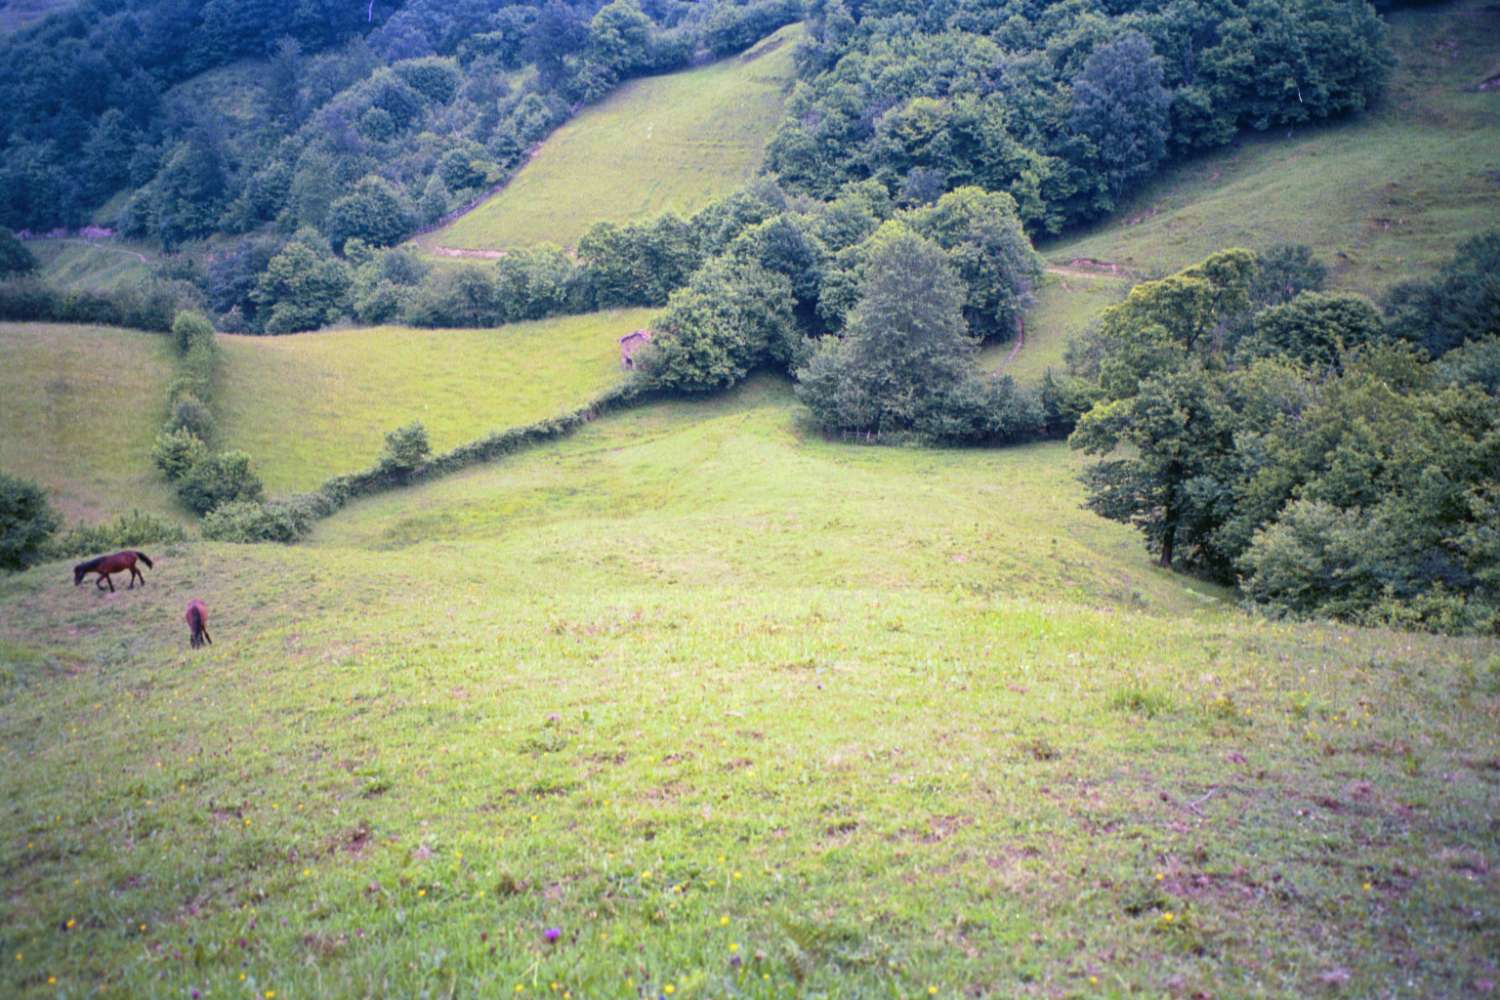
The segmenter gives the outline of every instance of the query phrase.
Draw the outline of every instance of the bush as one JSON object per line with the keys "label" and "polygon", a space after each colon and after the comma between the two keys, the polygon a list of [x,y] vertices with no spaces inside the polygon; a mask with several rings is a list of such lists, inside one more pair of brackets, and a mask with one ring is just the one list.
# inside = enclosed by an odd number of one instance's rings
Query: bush
{"label": "bush", "polygon": [[385,448],[376,467],[378,473],[404,479],[421,466],[430,455],[430,448],[424,426],[418,421],[387,433],[385,437]]}
{"label": "bush", "polygon": [[91,526],[77,525],[54,537],[46,546],[46,555],[51,558],[72,558],[104,552],[153,544],[177,543],[185,540],[186,534],[180,525],[154,515],[136,509],[111,521]]}
{"label": "bush", "polygon": [[203,519],[201,526],[203,537],[210,540],[239,543],[276,542],[288,544],[298,541],[310,527],[310,519],[295,508],[276,503],[262,503],[246,500],[228,502],[208,513]]}
{"label": "bush", "polygon": [[208,448],[201,439],[185,428],[179,428],[158,434],[152,453],[153,463],[160,469],[169,481],[175,482],[184,476],[192,467],[208,457]]}
{"label": "bush", "polygon": [[170,434],[184,431],[201,440],[211,438],[214,431],[214,419],[209,407],[191,393],[183,392],[173,404],[171,412],[166,423],[166,431]]}
{"label": "bush", "polygon": [[39,560],[42,555],[45,543],[58,527],[58,520],[48,501],[45,491],[38,485],[30,481],[0,473],[0,569],[21,570]]}
{"label": "bush", "polygon": [[171,331],[177,351],[185,355],[200,340],[211,340],[215,332],[210,321],[200,312],[185,310],[177,313],[172,325]]}
{"label": "bush", "polygon": [[251,468],[251,457],[240,451],[229,451],[208,456],[190,468],[177,484],[179,497],[189,509],[201,516],[224,504],[236,501],[259,501],[263,495],[263,486]]}
{"label": "bush", "polygon": [[38,261],[28,248],[8,228],[0,227],[0,278],[26,274],[38,269]]}

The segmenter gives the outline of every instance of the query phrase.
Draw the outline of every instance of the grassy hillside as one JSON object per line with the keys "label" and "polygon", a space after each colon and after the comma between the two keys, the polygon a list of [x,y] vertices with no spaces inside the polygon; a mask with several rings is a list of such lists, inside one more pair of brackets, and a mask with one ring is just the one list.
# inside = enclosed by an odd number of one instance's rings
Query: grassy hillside
{"label": "grassy hillside", "polygon": [[441,451],[493,431],[554,415],[588,400],[620,378],[618,337],[647,324],[650,310],[619,310],[484,330],[431,331],[397,327],[344,330],[284,337],[220,337],[227,359],[220,397],[224,443],[250,453],[269,490],[279,492],[314,487],[330,475],[366,468],[379,456],[387,430],[421,419],[434,449]]}
{"label": "grassy hillside", "polygon": [[1079,255],[1120,262],[1140,272],[1171,272],[1226,246],[1300,242],[1315,246],[1330,266],[1334,285],[1373,294],[1404,278],[1429,274],[1467,236],[1500,223],[1500,90],[1475,91],[1477,84],[1500,70],[1500,9],[1486,0],[1463,0],[1399,11],[1389,16],[1392,43],[1399,60],[1384,105],[1340,125],[1246,137],[1235,147],[1167,171],[1111,220],[1092,231],[1041,248],[1055,262]]}
{"label": "grassy hillside", "polygon": [[989,370],[1000,371],[1026,383],[1038,382],[1048,368],[1063,369],[1066,344],[1106,307],[1122,299],[1129,286],[1129,279],[1062,267],[1049,268],[1038,291],[1036,304],[1026,315],[1025,342],[1018,345],[1013,341],[985,346],[980,356],[980,365]]}
{"label": "grassy hillside", "polygon": [[622,222],[651,217],[672,210],[686,215],[747,182],[760,163],[763,147],[780,116],[782,101],[793,77],[792,53],[802,29],[794,25],[775,33],[745,53],[690,71],[632,81],[549,136],[533,158],[501,192],[447,227],[421,238],[423,245],[491,249],[549,242],[572,246],[591,224],[601,221]]}
{"label": "grassy hillside", "polygon": [[151,276],[152,256],[145,248],[120,244],[114,241],[94,242],[77,239],[40,239],[27,242],[27,246],[38,259],[40,266],[37,277],[51,286],[87,291],[107,291],[135,284]]}
{"label": "grassy hillside", "polygon": [[56,325],[0,323],[0,465],[2,470],[44,483],[65,520],[103,520],[135,508],[182,517],[151,463],[150,450],[161,421],[167,383],[174,369],[170,347],[162,335],[107,328]]}
{"label": "grassy hillside", "polygon": [[[989,453],[863,448],[808,438],[782,384],[760,381],[724,399],[640,410],[599,421],[562,446],[352,508],[304,548],[192,545],[162,552],[150,588],[107,596],[74,590],[53,566],[0,581],[0,865],[6,873],[0,991],[280,996],[445,993],[566,996],[1371,995],[1398,979],[1414,995],[1461,995],[1489,975],[1500,934],[1492,861],[1500,665],[1498,644],[1256,621],[1150,567],[1128,531],[1080,513],[1068,453],[1057,445]],[[190,595],[209,602],[214,646],[190,654],[179,614]]]}

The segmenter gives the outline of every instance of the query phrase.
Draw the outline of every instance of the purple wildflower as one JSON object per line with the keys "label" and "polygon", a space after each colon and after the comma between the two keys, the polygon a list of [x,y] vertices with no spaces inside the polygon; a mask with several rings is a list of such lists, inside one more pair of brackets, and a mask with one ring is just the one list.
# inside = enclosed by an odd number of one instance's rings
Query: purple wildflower
{"label": "purple wildflower", "polygon": [[544,938],[549,942],[555,942],[561,937],[561,930],[557,927],[549,927],[544,930]]}

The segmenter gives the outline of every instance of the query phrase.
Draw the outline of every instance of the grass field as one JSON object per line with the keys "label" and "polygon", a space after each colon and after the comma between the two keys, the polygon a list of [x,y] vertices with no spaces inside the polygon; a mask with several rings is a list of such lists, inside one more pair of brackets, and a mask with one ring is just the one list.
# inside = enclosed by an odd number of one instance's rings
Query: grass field
{"label": "grass field", "polygon": [[501,192],[447,227],[421,238],[422,244],[463,248],[498,249],[549,242],[571,247],[593,223],[639,221],[671,210],[687,216],[714,198],[731,192],[751,178],[760,162],[765,142],[779,119],[784,96],[793,79],[792,52],[803,29],[789,25],[742,54],[697,69],[630,82],[556,131]]}
{"label": "grass field", "polygon": [[0,470],[40,482],[49,489],[52,502],[68,522],[105,520],[135,508],[175,517],[184,517],[150,461],[151,447],[161,422],[167,383],[173,371],[173,358],[165,336],[101,327],[0,323],[0,466]]}
{"label": "grass field", "polygon": [[985,369],[1005,373],[1024,383],[1037,383],[1049,367],[1062,371],[1067,343],[1104,309],[1122,299],[1130,281],[1115,276],[1061,268],[1052,268],[1037,291],[1037,303],[1026,315],[1026,340],[1017,351],[1014,341],[989,345],[980,352],[979,363]]}
{"label": "grass field", "polygon": [[434,451],[445,450],[488,433],[555,415],[587,401],[620,378],[618,337],[647,324],[650,310],[619,310],[484,330],[421,330],[397,327],[343,330],[284,337],[220,337],[226,358],[220,398],[224,444],[249,452],[269,491],[282,492],[314,487],[330,476],[371,466],[382,450],[384,433],[417,419],[424,424]]}
{"label": "grass field", "polygon": [[83,291],[109,291],[133,285],[150,277],[152,253],[144,247],[122,245],[114,241],[102,243],[71,239],[41,239],[28,241],[26,245],[37,258],[40,265],[37,277],[51,286]]}
{"label": "grass field", "polygon": [[[761,381],[712,402],[655,406],[599,421],[565,443],[407,493],[359,503],[300,548],[193,545],[164,550],[144,592],[78,592],[57,565],[0,581],[0,869],[6,872],[0,993],[293,997],[340,995],[791,996],[1457,995],[1484,988],[1500,945],[1493,811],[1500,789],[1500,645],[1258,621],[1150,566],[1129,532],[1079,511],[1073,458],[1059,445],[986,452],[859,448],[809,438],[782,383]],[[189,595],[209,602],[214,646],[192,655],[179,614]]]}
{"label": "grass field", "polygon": [[1428,275],[1465,237],[1500,224],[1500,91],[1474,92],[1475,85],[1500,69],[1500,9],[1485,0],[1463,0],[1399,11],[1389,16],[1392,42],[1400,60],[1383,106],[1340,125],[1245,137],[1234,147],[1168,170],[1112,220],[1091,231],[1040,248],[1054,262],[1081,255],[1123,263],[1141,272],[1172,272],[1227,246],[1261,247],[1276,242],[1301,242],[1315,246],[1332,270],[1331,284],[1373,295],[1401,279]]}

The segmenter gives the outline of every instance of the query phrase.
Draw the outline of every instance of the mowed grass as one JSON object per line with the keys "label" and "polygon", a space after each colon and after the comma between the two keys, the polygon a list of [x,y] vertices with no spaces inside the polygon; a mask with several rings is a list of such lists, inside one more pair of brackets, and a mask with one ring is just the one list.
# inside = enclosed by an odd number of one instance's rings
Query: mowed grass
{"label": "mowed grass", "polygon": [[25,244],[37,258],[40,265],[36,277],[50,286],[80,291],[111,291],[135,285],[151,276],[153,255],[145,249],[121,245],[115,242],[95,242],[78,239],[36,239]]}
{"label": "mowed grass", "polygon": [[482,249],[503,249],[545,242],[573,246],[591,225],[603,221],[622,223],[654,217],[670,210],[685,215],[742,186],[755,173],[794,76],[792,53],[804,30],[798,25],[785,27],[742,54],[688,71],[631,81],[557,130],[501,192],[455,222],[421,239],[427,245]]}
{"label": "mowed grass", "polygon": [[1143,274],[1172,272],[1228,246],[1263,247],[1280,241],[1311,244],[1330,267],[1332,285],[1374,295],[1400,280],[1428,276],[1467,237],[1500,224],[1500,90],[1476,92],[1476,85],[1500,70],[1500,9],[1485,0],[1465,0],[1401,10],[1387,15],[1398,63],[1382,105],[1338,125],[1246,136],[1234,147],[1168,170],[1111,220],[1090,231],[1041,248],[1056,263],[1079,255],[1120,262]]}
{"label": "mowed grass", "polygon": [[221,432],[226,446],[248,451],[268,489],[273,493],[312,488],[330,476],[370,467],[379,456],[386,432],[420,419],[435,451],[443,451],[488,433],[554,416],[585,402],[620,379],[618,338],[647,324],[650,310],[616,310],[480,330],[422,330],[398,327],[339,330],[284,337],[220,337],[225,359],[220,391]]}
{"label": "mowed grass", "polygon": [[164,335],[112,328],[63,325],[0,323],[0,469],[47,486],[51,501],[66,522],[106,520],[135,508],[181,519],[185,516],[151,463],[150,452],[164,413],[166,386],[174,371],[174,357]]}
{"label": "mowed grass", "polygon": [[[150,587],[108,596],[73,589],[62,565],[0,580],[0,916],[0,993],[294,997],[376,995],[768,997],[1466,994],[1483,988],[1500,944],[1493,820],[1500,783],[1500,645],[1256,620],[1150,566],[1130,532],[1080,512],[1071,456],[1058,444],[989,453],[848,447],[810,436],[785,385],[760,380],[724,398],[640,409],[596,422],[563,444],[350,509],[305,547],[185,545],[162,551]],[[190,595],[208,601],[214,646],[190,653],[179,615]]]}

